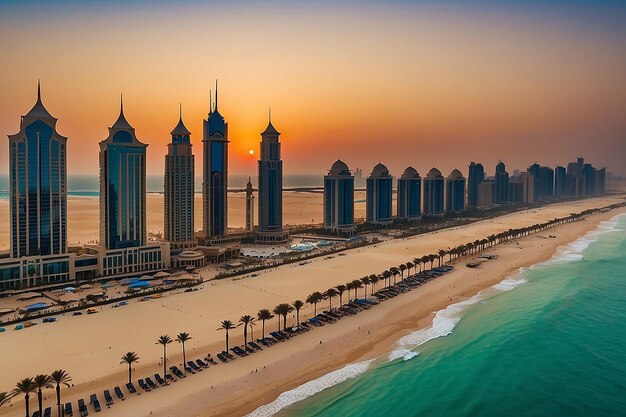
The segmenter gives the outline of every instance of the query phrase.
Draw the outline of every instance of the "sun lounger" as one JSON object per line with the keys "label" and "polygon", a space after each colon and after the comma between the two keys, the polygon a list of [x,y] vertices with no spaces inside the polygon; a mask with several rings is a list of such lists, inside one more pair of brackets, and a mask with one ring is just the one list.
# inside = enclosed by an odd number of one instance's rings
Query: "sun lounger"
{"label": "sun lounger", "polygon": [[67,417],[73,417],[73,413],[72,404],[71,402],[66,402],[64,408],[64,415]]}
{"label": "sun lounger", "polygon": [[234,360],[235,359],[235,355],[234,357],[233,355],[226,351],[222,351],[221,354],[225,357],[230,360]]}
{"label": "sun lounger", "polygon": [[51,417],[51,411],[52,413],[51,407],[47,407],[44,411],[43,417]]}
{"label": "sun lounger", "polygon": [[199,367],[192,361],[188,361],[187,363],[188,367],[194,371],[200,371],[203,369]]}
{"label": "sun lounger", "polygon": [[253,348],[258,350],[262,350],[262,347],[257,344],[254,342],[249,342],[248,345],[249,345]]}
{"label": "sun lounger", "polygon": [[79,399],[78,402],[78,406],[80,414],[81,417],[85,417],[89,415],[89,413],[86,405],[85,404],[83,399]]}
{"label": "sun lounger", "polygon": [[157,381],[160,385],[166,385],[166,381],[160,376],[161,375],[157,373],[153,375]]}
{"label": "sun lounger", "polygon": [[212,357],[208,357],[207,356],[206,361],[209,363],[213,365],[217,365],[218,364]]}
{"label": "sun lounger", "polygon": [[119,386],[116,386],[114,389],[114,391],[119,400],[124,400],[125,398],[125,397],[121,390]]}
{"label": "sun lounger", "polygon": [[129,393],[134,394],[138,392],[132,383],[128,383],[127,382],[126,387],[129,392]]}
{"label": "sun lounger", "polygon": [[98,399],[96,394],[92,394],[90,397],[90,405],[91,403],[93,407],[96,412],[100,412],[101,411],[101,407]]}
{"label": "sun lounger", "polygon": [[152,389],[154,389],[158,388],[158,387],[154,381],[149,377],[146,377],[145,380],[146,384]]}
{"label": "sun lounger", "polygon": [[106,405],[109,406],[113,404],[114,402],[109,390],[104,390],[103,394],[104,396]]}
{"label": "sun lounger", "polygon": [[139,386],[145,391],[147,392],[151,390],[151,387],[143,380],[145,379],[139,379],[138,382]]}
{"label": "sun lounger", "polygon": [[220,354],[222,353],[218,353],[217,355],[216,353],[217,358],[223,363],[227,363],[229,361],[222,355]]}
{"label": "sun lounger", "polygon": [[185,376],[185,375],[177,366],[174,366],[170,367],[170,369],[174,374],[176,377],[180,378],[184,378]]}
{"label": "sun lounger", "polygon": [[204,362],[200,359],[197,359],[196,362],[197,365],[203,368],[208,368],[209,366],[208,364]]}
{"label": "sun lounger", "polygon": [[41,417],[39,411],[38,410],[36,411],[32,414],[32,417]]}
{"label": "sun lounger", "polygon": [[173,382],[177,381],[176,380],[171,374],[166,374],[165,377],[166,381]]}

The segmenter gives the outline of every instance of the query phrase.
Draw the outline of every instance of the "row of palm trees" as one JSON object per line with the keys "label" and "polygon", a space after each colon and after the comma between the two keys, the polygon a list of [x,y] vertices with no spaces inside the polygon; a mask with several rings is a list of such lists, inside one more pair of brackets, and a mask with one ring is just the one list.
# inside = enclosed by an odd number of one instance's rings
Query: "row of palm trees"
{"label": "row of palm trees", "polygon": [[[339,296],[339,303],[343,306],[343,294],[347,291],[348,299],[354,289],[354,298],[358,298],[358,290],[364,288],[364,297],[367,298],[367,290],[370,286],[370,293],[374,293],[378,282],[383,281],[385,287],[395,285],[397,276],[403,281],[405,270],[410,276],[412,268],[414,273],[425,270],[428,264],[432,268],[437,260],[440,267],[445,257],[449,255],[449,263],[466,255],[476,253],[492,246],[547,229],[554,226],[579,220],[590,214],[596,213],[603,209],[590,209],[582,212],[521,228],[512,229],[448,249],[441,249],[437,253],[422,256],[384,271],[379,275],[373,274],[330,288],[323,292],[313,292],[305,299],[306,303],[313,305],[315,316],[318,302],[329,299],[329,308],[332,309],[332,298]],[[57,370],[48,375],[43,374],[21,380],[11,392],[0,392],[0,406],[7,403],[10,399],[18,395],[24,395],[26,412],[29,417],[30,397],[36,393],[41,416],[43,411],[43,390],[55,387],[56,391],[58,414],[61,415],[61,386],[69,387],[71,378],[65,370]],[[301,299],[290,303],[279,303],[273,310],[263,309],[258,311],[256,319],[249,315],[242,315],[237,324],[229,320],[222,321],[218,330],[225,330],[226,350],[229,351],[229,331],[243,326],[244,345],[247,346],[248,330],[252,331],[257,320],[262,322],[262,337],[265,338],[265,321],[278,317],[278,329],[281,330],[281,317],[283,329],[287,327],[287,316],[295,310],[297,323],[300,323],[300,311],[305,304]],[[139,356],[134,352],[128,352],[122,356],[120,363],[128,365],[129,382],[132,382],[132,365],[139,362]],[[163,346],[163,371],[167,376],[167,345],[174,341],[167,335],[161,335],[155,343]],[[175,340],[181,344],[184,364],[186,362],[185,343],[193,339],[188,333],[183,332],[178,334]],[[604,209],[613,209],[625,204],[615,204]]]}
{"label": "row of palm trees", "polygon": [[14,397],[23,395],[25,402],[25,416],[30,417],[30,398],[36,394],[38,405],[39,415],[43,416],[43,394],[44,390],[54,388],[56,393],[58,415],[61,416],[61,386],[70,387],[71,377],[67,371],[63,370],[56,370],[49,374],[39,374],[34,377],[25,378],[19,381],[11,392],[0,392],[0,406],[7,403]]}

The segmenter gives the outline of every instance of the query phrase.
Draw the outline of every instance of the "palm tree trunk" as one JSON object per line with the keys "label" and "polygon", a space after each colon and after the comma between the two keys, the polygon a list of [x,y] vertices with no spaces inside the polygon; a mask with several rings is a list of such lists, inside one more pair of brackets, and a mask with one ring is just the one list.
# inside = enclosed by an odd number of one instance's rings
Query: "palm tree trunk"
{"label": "palm tree trunk", "polygon": [[164,379],[167,374],[166,369],[166,346],[164,343],[164,348],[163,363],[163,367]]}
{"label": "palm tree trunk", "polygon": [[38,398],[39,415],[42,416],[43,416],[43,402],[42,391],[40,387],[37,394]]}
{"label": "palm tree trunk", "polygon": [[265,338],[264,334],[265,335],[264,329],[265,319],[263,319],[262,322],[262,336],[264,340]]}
{"label": "palm tree trunk", "polygon": [[60,389],[60,384],[57,383],[56,386],[57,405],[58,412],[58,416],[61,417],[61,412]]}
{"label": "palm tree trunk", "polygon": [[244,322],[244,350],[248,349],[247,348],[247,324],[246,326]]}
{"label": "palm tree trunk", "polygon": [[186,357],[185,342],[182,342],[183,356],[183,366],[186,373]]}
{"label": "palm tree trunk", "polygon": [[317,316],[316,311],[316,306],[317,302],[315,302],[314,305],[314,316]]}
{"label": "palm tree trunk", "polygon": [[226,344],[226,352],[228,353],[229,348],[228,347],[228,338],[229,340],[228,330],[226,330],[226,334],[225,338]]}
{"label": "palm tree trunk", "polygon": [[27,393],[25,396],[25,405],[26,417],[30,417],[29,399],[29,395]]}
{"label": "palm tree trunk", "polygon": [[299,313],[300,310],[298,308],[297,313],[297,325],[300,326]]}
{"label": "palm tree trunk", "polygon": [[128,364],[129,368],[129,383],[132,383],[132,367],[131,363]]}
{"label": "palm tree trunk", "polygon": [[286,329],[287,315],[286,313],[283,317],[283,329]]}

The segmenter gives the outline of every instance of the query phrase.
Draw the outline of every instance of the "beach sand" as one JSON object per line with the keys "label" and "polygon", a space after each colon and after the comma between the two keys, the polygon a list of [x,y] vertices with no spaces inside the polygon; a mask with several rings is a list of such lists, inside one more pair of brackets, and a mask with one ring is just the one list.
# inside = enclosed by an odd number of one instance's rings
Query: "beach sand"
{"label": "beach sand", "polygon": [[[37,326],[17,332],[10,329],[0,337],[0,350],[5,358],[0,375],[0,390],[9,390],[19,378],[60,368],[70,371],[75,387],[64,391],[64,401],[76,400],[126,383],[127,368],[119,364],[120,356],[127,351],[135,351],[141,358],[134,375],[134,380],[163,370],[159,365],[162,349],[154,343],[159,335],[188,331],[194,339],[187,346],[188,357],[198,358],[224,349],[224,333],[216,330],[221,320],[229,319],[235,321],[243,314],[254,314],[261,308],[271,308],[281,302],[288,302],[365,275],[378,272],[420,256],[513,228],[530,225],[590,208],[601,207],[623,200],[619,198],[600,198],[548,206],[411,238],[387,241],[374,246],[347,251],[347,256],[316,260],[304,266],[289,265],[262,272],[257,278],[228,279],[207,283],[199,292],[174,294],[148,302],[133,301],[126,307],[114,309],[107,307],[94,316],[60,317],[57,323]],[[558,246],[571,242],[619,212],[615,210],[609,213],[597,214],[582,221],[557,227],[488,250],[500,256],[474,269],[464,268],[465,259],[457,266],[457,270],[362,313],[312,331],[253,355],[211,368],[155,392],[130,397],[123,403],[117,402],[110,411],[104,410],[109,415],[152,416],[234,416],[246,414],[260,405],[273,401],[280,393],[354,361],[375,357],[391,350],[395,341],[403,335],[430,324],[434,312],[498,282],[521,267],[540,262],[552,256]],[[181,360],[180,348],[176,343],[169,345],[168,364],[179,364]],[[0,415],[21,415],[24,401],[15,398],[13,407],[1,410]],[[231,346],[242,342],[241,329],[231,332]],[[312,314],[313,308],[307,305],[301,312],[301,319]],[[276,329],[276,319],[266,323],[266,331]],[[254,337],[260,336],[260,322],[254,330]]]}
{"label": "beach sand", "polygon": [[[93,243],[99,241],[99,197],[68,196],[68,244],[73,245]],[[323,221],[323,193],[286,191],[283,194],[283,218],[285,225],[319,224]],[[163,233],[164,205],[162,194],[150,193],[146,197],[147,225],[148,233]],[[229,228],[241,229],[245,227],[245,193],[229,193],[228,204]],[[9,249],[9,205],[8,200],[0,200],[0,250]],[[358,190],[355,194],[355,218],[365,218],[365,192]],[[196,194],[194,223],[196,229],[202,229],[202,203],[201,194]],[[257,202],[255,198],[255,217],[258,213]]]}

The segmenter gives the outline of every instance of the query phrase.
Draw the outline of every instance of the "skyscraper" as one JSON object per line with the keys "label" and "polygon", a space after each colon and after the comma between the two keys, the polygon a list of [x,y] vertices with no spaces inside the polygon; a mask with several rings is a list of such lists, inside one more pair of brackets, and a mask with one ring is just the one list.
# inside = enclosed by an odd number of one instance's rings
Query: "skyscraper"
{"label": "skyscraper", "polygon": [[507,204],[509,201],[509,175],[504,164],[501,160],[496,166],[495,179],[495,186],[494,203],[499,204]]}
{"label": "skyscraper", "polygon": [[416,220],[421,216],[421,177],[414,167],[407,167],[404,171],[400,178],[398,179],[397,192],[397,216],[399,219]]}
{"label": "skyscraper", "polygon": [[19,133],[8,136],[9,140],[10,213],[11,217],[10,236],[11,258],[18,258],[26,256],[61,254],[67,252],[67,197],[66,168],[66,147],[67,139],[56,131],[56,119],[47,111],[42,102],[40,87],[38,83],[37,101],[31,110],[21,118]]}
{"label": "skyscraper", "polygon": [[197,245],[194,234],[194,157],[190,140],[190,133],[182,121],[182,108],[181,110],[178,123],[171,132],[172,139],[168,146],[168,152],[165,156],[164,197],[164,238],[170,242],[172,251],[179,251],[183,249],[193,247]]}
{"label": "skyscraper", "polygon": [[392,177],[385,165],[378,163],[373,169],[366,181],[366,221],[372,223],[377,223],[386,224],[392,222]]}
{"label": "skyscraper", "polygon": [[109,136],[99,143],[100,149],[100,244],[107,249],[118,249],[141,246],[145,245],[147,240],[146,227],[146,151],[147,145],[139,141],[135,135],[135,129],[129,124],[124,115],[122,102],[120,102],[120,113],[118,119],[109,129]]}
{"label": "skyscraper", "polygon": [[445,183],[446,193],[446,211],[451,212],[462,212],[465,208],[465,187],[466,181],[462,174],[458,169],[454,169],[446,179]]}
{"label": "skyscraper", "polygon": [[246,188],[246,224],[245,228],[246,232],[254,232],[254,200],[253,189],[250,176]]}
{"label": "skyscraper", "polygon": [[276,130],[272,124],[270,115],[267,127],[261,134],[260,158],[258,162],[258,227],[256,240],[262,242],[285,242],[288,238],[288,234],[283,231],[282,214],[282,173],[281,144],[279,140],[280,133]]}
{"label": "skyscraper", "polygon": [[331,167],[324,179],[324,227],[328,230],[338,233],[345,234],[351,234],[354,229],[354,187],[355,179],[348,167],[343,161],[337,160]]}
{"label": "skyscraper", "polygon": [[423,180],[424,194],[424,215],[443,215],[444,211],[444,178],[441,173],[437,168],[432,168]]}
{"label": "skyscraper", "polygon": [[468,207],[478,207],[478,185],[484,181],[485,177],[484,168],[482,164],[478,163],[471,162],[469,166],[467,191],[468,195]]}
{"label": "skyscraper", "polygon": [[555,196],[562,197],[568,195],[569,195],[568,184],[568,179],[565,167],[561,166],[557,166],[555,169],[554,174],[555,178],[554,185]]}
{"label": "skyscraper", "polygon": [[203,129],[203,229],[205,244],[219,239],[227,234],[227,200],[228,178],[228,125],[218,110],[218,94],[216,81],[215,106],[210,110],[207,120],[204,120]]}

